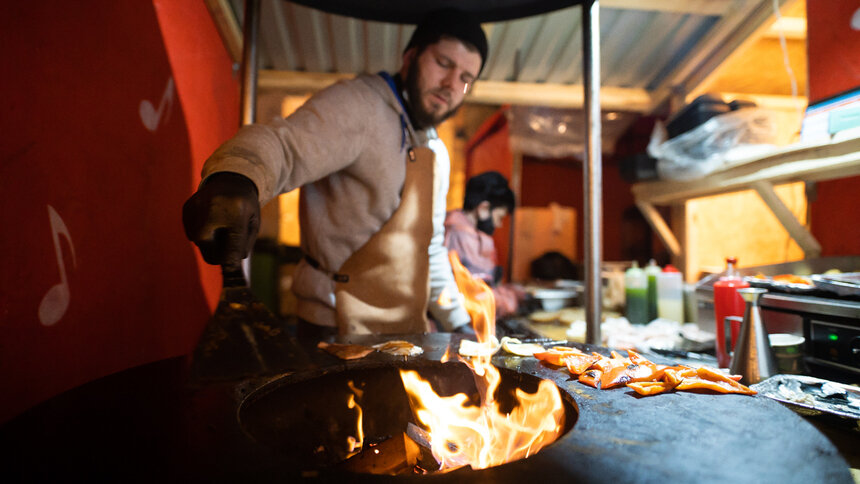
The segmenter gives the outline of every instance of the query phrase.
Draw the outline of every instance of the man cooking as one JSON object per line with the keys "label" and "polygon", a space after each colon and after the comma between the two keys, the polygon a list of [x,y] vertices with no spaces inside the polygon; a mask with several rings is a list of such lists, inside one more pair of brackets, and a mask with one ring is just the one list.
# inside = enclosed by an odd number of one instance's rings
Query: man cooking
{"label": "man cooking", "polygon": [[244,127],[205,162],[200,188],[182,207],[186,236],[198,246],[206,262],[236,269],[252,248],[259,226],[259,207],[280,194],[303,186],[300,199],[301,243],[305,256],[295,271],[293,290],[297,298],[298,336],[319,337],[333,334],[425,332],[432,329],[427,317],[428,310],[443,331],[468,329],[470,321],[459,296],[443,242],[446,193],[449,185],[450,164],[446,148],[436,134],[434,127],[455,113],[483,67],[487,54],[487,40],[479,23],[463,12],[447,9],[429,13],[416,28],[402,56],[402,67],[397,74],[362,75],[320,91],[288,118]]}
{"label": "man cooking", "polygon": [[475,277],[481,278],[492,287],[496,306],[496,315],[502,316],[516,312],[521,291],[517,286],[501,284],[501,268],[498,264],[496,250],[492,236],[495,230],[509,214],[514,213],[515,197],[504,176],[494,170],[471,177],[466,184],[462,210],[454,210],[448,213],[445,220],[445,244],[448,249],[456,252],[462,264]]}

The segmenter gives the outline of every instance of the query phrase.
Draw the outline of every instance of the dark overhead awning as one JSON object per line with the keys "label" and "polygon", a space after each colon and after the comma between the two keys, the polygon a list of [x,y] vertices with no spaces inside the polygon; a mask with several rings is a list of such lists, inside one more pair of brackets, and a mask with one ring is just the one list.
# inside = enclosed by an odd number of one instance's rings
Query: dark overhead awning
{"label": "dark overhead awning", "polygon": [[296,3],[330,13],[367,20],[406,24],[416,24],[428,11],[446,7],[457,8],[471,13],[481,22],[494,22],[510,20],[544,13],[575,5],[581,4],[582,0],[413,0],[409,1],[397,0],[358,1],[354,0],[291,0]]}

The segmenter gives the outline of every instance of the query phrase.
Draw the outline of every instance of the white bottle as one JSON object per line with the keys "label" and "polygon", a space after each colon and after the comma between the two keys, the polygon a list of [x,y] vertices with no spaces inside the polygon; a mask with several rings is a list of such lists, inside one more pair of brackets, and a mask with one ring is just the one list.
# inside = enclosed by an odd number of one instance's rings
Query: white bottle
{"label": "white bottle", "polygon": [[676,321],[682,324],[684,323],[683,287],[682,274],[673,266],[669,263],[660,274],[656,274],[657,292],[657,307],[658,317],[669,320]]}

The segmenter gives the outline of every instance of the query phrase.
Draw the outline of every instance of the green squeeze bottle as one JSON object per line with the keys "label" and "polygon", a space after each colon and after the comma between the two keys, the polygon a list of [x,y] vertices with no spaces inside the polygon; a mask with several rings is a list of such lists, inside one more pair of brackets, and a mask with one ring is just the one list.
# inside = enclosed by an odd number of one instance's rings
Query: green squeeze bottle
{"label": "green squeeze bottle", "polygon": [[644,270],[645,275],[647,279],[647,322],[650,322],[658,317],[658,308],[657,279],[657,275],[661,273],[662,269],[657,265],[656,260],[652,258]]}
{"label": "green squeeze bottle", "polygon": [[647,279],[644,271],[639,267],[638,262],[634,260],[631,267],[625,273],[625,316],[631,324],[644,324],[648,323],[648,288]]}

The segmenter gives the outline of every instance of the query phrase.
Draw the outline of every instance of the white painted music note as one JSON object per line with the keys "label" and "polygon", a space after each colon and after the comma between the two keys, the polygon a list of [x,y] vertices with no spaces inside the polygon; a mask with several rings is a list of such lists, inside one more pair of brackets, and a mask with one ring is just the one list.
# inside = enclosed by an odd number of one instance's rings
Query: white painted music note
{"label": "white painted music note", "polygon": [[157,110],[149,100],[144,100],[140,102],[139,109],[139,114],[144,127],[151,132],[155,132],[160,124],[166,123],[170,116],[172,109],[174,97],[174,82],[171,76],[168,81]]}
{"label": "white painted music note", "polygon": [[54,246],[60,274],[60,282],[49,289],[41,301],[38,312],[40,322],[45,326],[51,326],[58,322],[64,315],[68,308],[70,301],[70,293],[60,240],[60,235],[64,235],[68,241],[73,259],[73,267],[76,268],[76,259],[73,242],[69,232],[63,220],[53,207],[48,204],[48,211]]}

